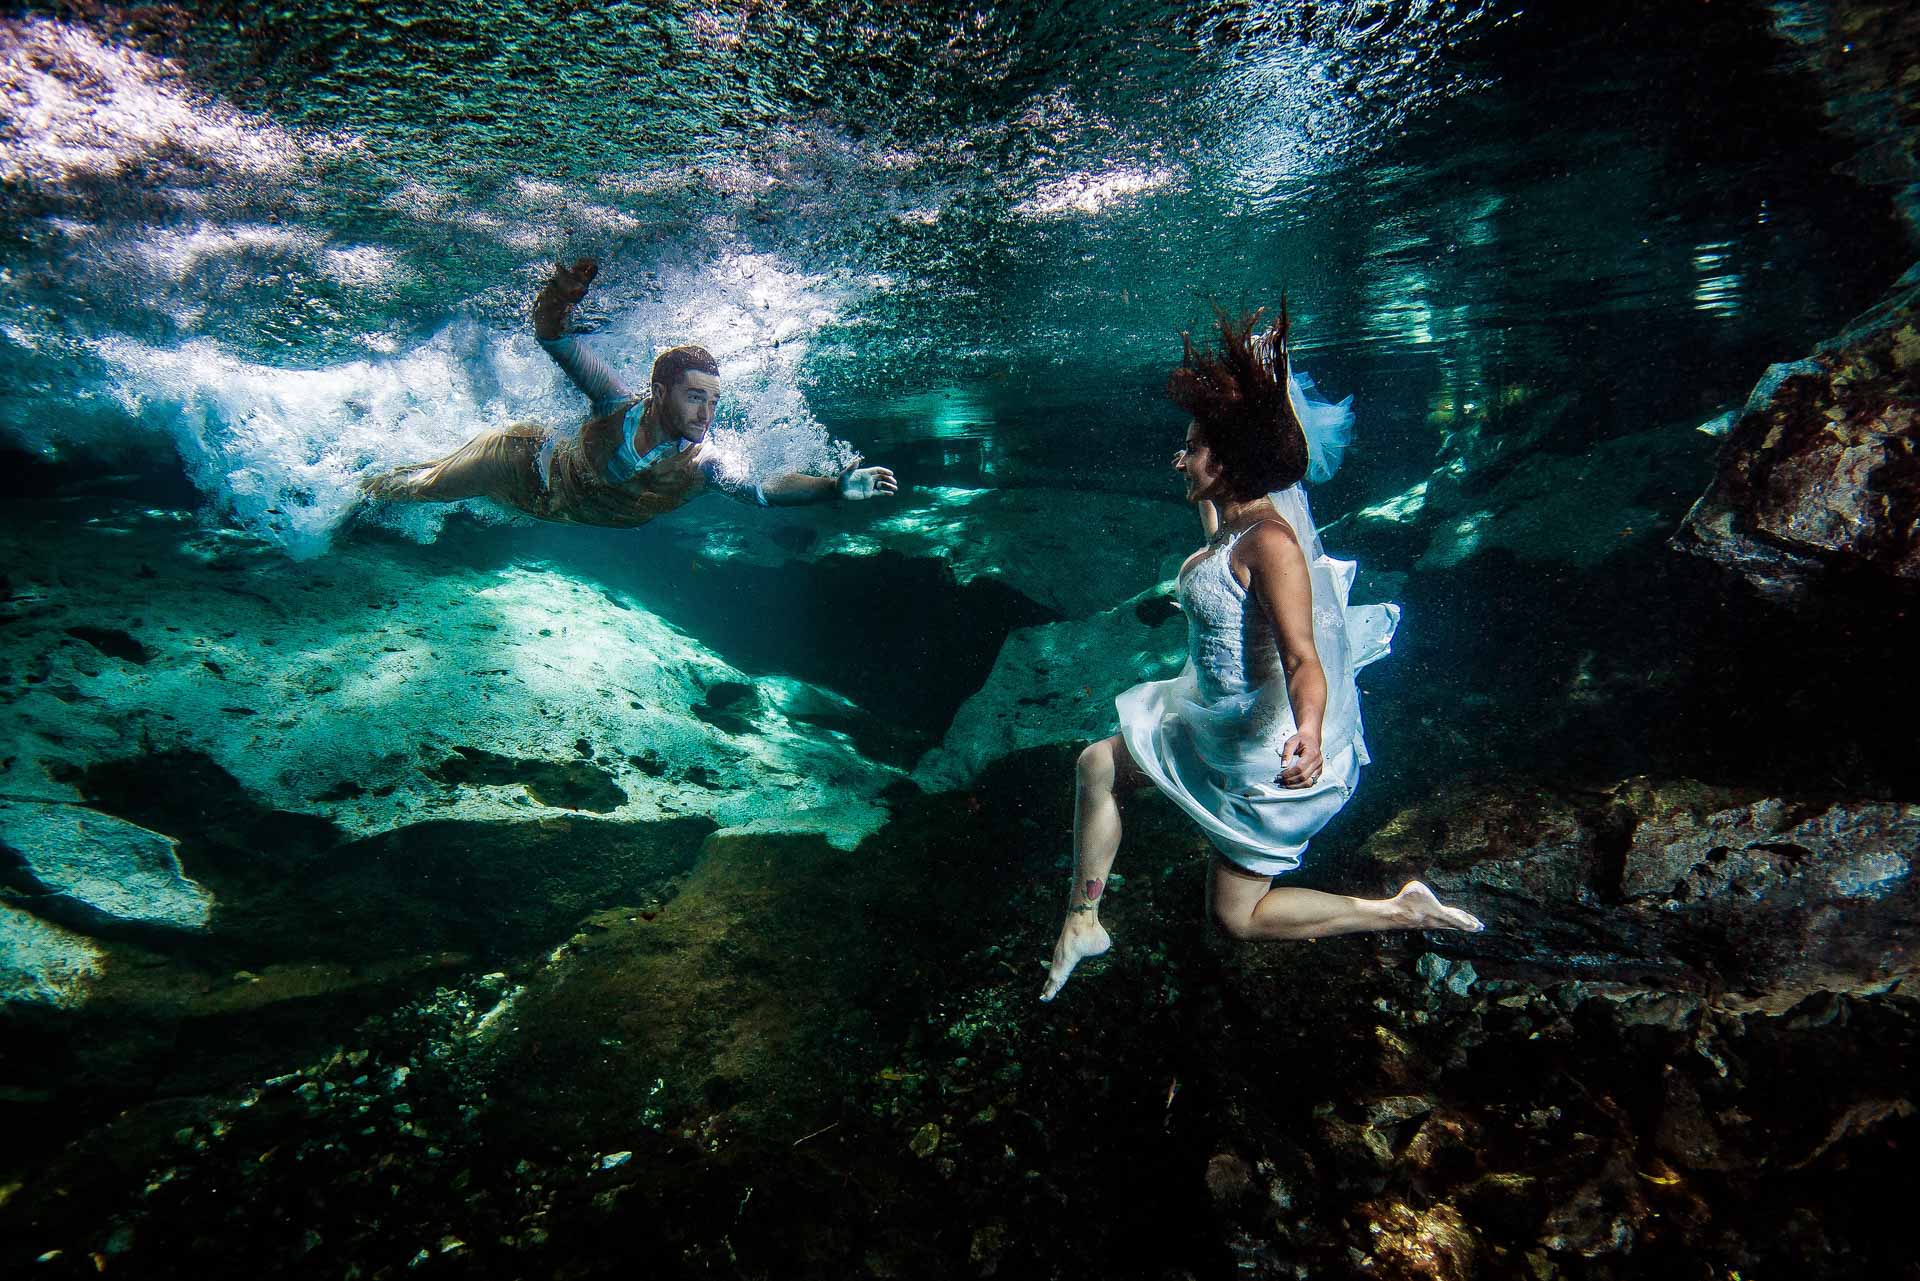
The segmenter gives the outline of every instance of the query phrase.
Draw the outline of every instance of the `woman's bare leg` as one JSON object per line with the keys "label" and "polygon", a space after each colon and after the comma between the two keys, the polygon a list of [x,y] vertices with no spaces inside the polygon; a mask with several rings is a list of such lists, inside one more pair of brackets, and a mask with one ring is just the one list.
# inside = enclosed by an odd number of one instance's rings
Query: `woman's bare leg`
{"label": "woman's bare leg", "polygon": [[1074,837],[1075,873],[1065,920],[1050,961],[1048,978],[1039,999],[1052,1001],[1080,960],[1107,952],[1112,939],[1098,920],[1098,909],[1121,839],[1120,798],[1149,782],[1133,761],[1122,739],[1117,735],[1091,745],[1081,753],[1077,765]]}
{"label": "woman's bare leg", "polygon": [[1475,932],[1484,926],[1471,914],[1442,904],[1428,887],[1418,881],[1408,882],[1392,899],[1367,899],[1300,888],[1271,888],[1271,879],[1248,873],[1216,856],[1209,886],[1210,913],[1223,931],[1236,938],[1255,940],[1306,940],[1360,932],[1445,929]]}

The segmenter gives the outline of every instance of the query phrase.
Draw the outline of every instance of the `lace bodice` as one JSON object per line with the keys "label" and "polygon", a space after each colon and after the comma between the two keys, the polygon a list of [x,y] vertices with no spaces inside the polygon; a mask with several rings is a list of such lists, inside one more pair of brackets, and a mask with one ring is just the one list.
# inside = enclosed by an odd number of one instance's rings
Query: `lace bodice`
{"label": "lace bodice", "polygon": [[1229,535],[1184,569],[1178,583],[1179,600],[1189,625],[1189,652],[1202,700],[1211,703],[1266,683],[1280,668],[1276,637],[1269,617],[1232,574],[1231,551],[1247,529]]}

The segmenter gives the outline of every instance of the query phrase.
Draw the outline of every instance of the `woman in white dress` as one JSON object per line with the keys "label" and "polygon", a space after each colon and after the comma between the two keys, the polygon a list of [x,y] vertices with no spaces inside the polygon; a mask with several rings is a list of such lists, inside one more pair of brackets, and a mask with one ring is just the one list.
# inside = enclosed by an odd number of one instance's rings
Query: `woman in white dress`
{"label": "woman in white dress", "polygon": [[1074,884],[1041,999],[1052,1000],[1080,960],[1106,952],[1112,943],[1097,914],[1121,837],[1120,800],[1143,786],[1155,785],[1198,822],[1215,846],[1207,897],[1213,919],[1226,934],[1241,939],[1310,939],[1365,931],[1482,928],[1471,914],[1441,904],[1426,885],[1412,881],[1391,898],[1373,900],[1272,885],[1272,877],[1296,869],[1309,840],[1343,807],[1367,761],[1354,672],[1386,653],[1399,613],[1397,605],[1347,606],[1354,565],[1327,557],[1312,521],[1301,482],[1330,477],[1351,434],[1351,411],[1308,396],[1312,380],[1291,372],[1285,302],[1270,331],[1256,335],[1259,313],[1237,324],[1220,314],[1221,351],[1197,352],[1189,341],[1168,385],[1168,396],[1192,415],[1184,448],[1174,459],[1209,540],[1179,570],[1178,595],[1189,624],[1189,661],[1178,677],[1134,686],[1117,698],[1121,732],[1082,751],[1077,770]]}

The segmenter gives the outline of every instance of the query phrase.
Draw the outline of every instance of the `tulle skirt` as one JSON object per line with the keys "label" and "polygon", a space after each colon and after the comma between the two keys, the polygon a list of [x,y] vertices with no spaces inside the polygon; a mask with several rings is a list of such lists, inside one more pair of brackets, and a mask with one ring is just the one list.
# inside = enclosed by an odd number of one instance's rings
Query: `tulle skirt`
{"label": "tulle skirt", "polygon": [[1230,725],[1238,708],[1200,703],[1190,667],[1175,679],[1136,685],[1116,698],[1122,737],[1137,766],[1199,825],[1223,856],[1253,874],[1273,877],[1296,869],[1310,841],[1341,809],[1356,787],[1364,757],[1364,745],[1356,735],[1343,746],[1323,751],[1324,769],[1317,783],[1305,788],[1283,788],[1277,781],[1282,768],[1278,742],[1234,735]]}

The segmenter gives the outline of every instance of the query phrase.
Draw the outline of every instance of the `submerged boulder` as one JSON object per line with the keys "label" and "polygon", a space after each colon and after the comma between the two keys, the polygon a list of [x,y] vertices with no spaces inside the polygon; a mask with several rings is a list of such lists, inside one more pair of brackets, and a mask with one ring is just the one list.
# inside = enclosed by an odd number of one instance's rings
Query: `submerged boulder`
{"label": "submerged boulder", "polygon": [[1173,675],[1185,659],[1188,633],[1169,584],[1162,583],[1112,608],[1087,617],[1019,630],[1009,635],[984,686],[960,708],[940,747],[926,754],[915,771],[915,781],[932,790],[964,787],[992,763],[1027,748],[1093,741],[1113,733],[1117,722],[1113,698],[1136,682]]}
{"label": "submerged boulder", "polygon": [[1838,575],[1920,587],[1920,266],[1906,275],[1892,296],[1804,360],[1770,368],[1727,438],[1714,482],[1688,515],[1676,539],[1676,545],[1735,570],[1767,596],[1791,600],[1817,579]]}
{"label": "submerged boulder", "polygon": [[213,908],[213,896],[183,872],[174,839],[112,816],[72,804],[0,801],[0,858],[13,863],[10,879],[18,890],[49,896],[43,911],[78,917],[84,925],[92,921],[180,929],[201,929],[207,925]]}
{"label": "submerged boulder", "polygon": [[0,900],[0,1009],[16,1005],[68,1008],[80,1003],[100,969],[100,951],[83,936],[43,920]]}
{"label": "submerged boulder", "polygon": [[[0,635],[0,791],[55,800],[82,801],[68,779],[99,763],[185,751],[210,758],[268,807],[326,818],[354,836],[371,836],[431,818],[510,822],[590,811],[631,823],[699,816],[738,828],[819,831],[850,845],[885,820],[879,797],[900,773],[865,756],[854,739],[787,712],[847,708],[846,700],[783,673],[743,673],[629,594],[542,563],[489,563],[436,547],[370,542],[345,543],[323,560],[289,564],[269,545],[226,531],[195,531],[170,514],[117,509],[63,537],[48,537],[50,526],[15,524],[0,532],[0,555],[16,566],[15,593],[35,603]],[[108,632],[140,646],[141,663],[102,650]],[[700,714],[739,688],[756,690],[717,718]]]}
{"label": "submerged boulder", "polygon": [[1433,802],[1402,813],[1367,842],[1364,859],[1383,881],[1422,875],[1444,897],[1455,896],[1488,923],[1486,934],[1445,938],[1447,952],[1477,961],[1482,972],[1540,982],[1574,978],[1721,992],[1734,1002],[1777,1011],[1813,993],[1881,990],[1915,971],[1904,937],[1920,906],[1911,863],[1920,842],[1920,804],[1765,797],[1685,780],[1659,782],[1635,778],[1607,790],[1583,793],[1484,789]]}
{"label": "submerged boulder", "polygon": [[535,562],[501,562],[445,548],[356,541],[322,560],[293,564],[256,538],[190,526],[183,515],[108,504],[85,526],[11,521],[0,533],[10,604],[0,638],[0,897],[9,912],[0,945],[0,1016],[56,1008],[78,1028],[134,1016],[160,1031],[127,1057],[168,1053],[174,1031],[197,1023],[211,1046],[220,1020],[254,1008],[326,1010],[435,973],[454,959],[543,949],[607,902],[664,893],[708,831],[807,832],[847,847],[882,825],[912,748],[843,696],[784,674],[741,671],[646,607],[644,598]]}

